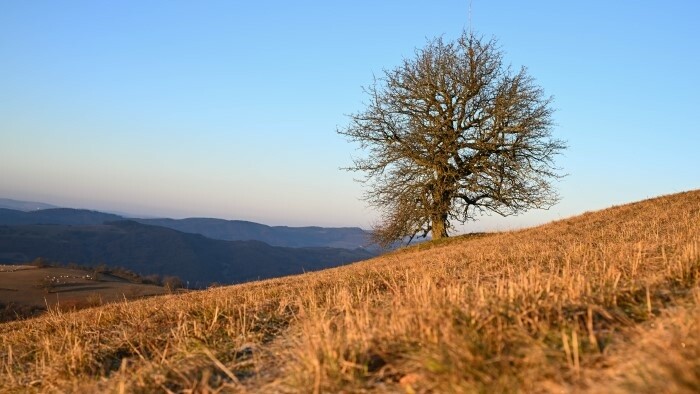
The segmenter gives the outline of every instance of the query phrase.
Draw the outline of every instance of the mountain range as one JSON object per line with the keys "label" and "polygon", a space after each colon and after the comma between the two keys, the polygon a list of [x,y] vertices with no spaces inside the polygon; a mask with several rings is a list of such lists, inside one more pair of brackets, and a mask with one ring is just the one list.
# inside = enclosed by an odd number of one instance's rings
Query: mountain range
{"label": "mountain range", "polygon": [[204,218],[188,218],[179,220],[171,219],[132,219],[141,223],[165,227],[188,233],[200,234],[213,239],[233,241],[240,240],[258,240],[274,246],[295,247],[329,247],[350,249],[361,248],[369,249],[373,247],[369,240],[369,233],[357,227],[339,228],[270,226],[247,221]]}
{"label": "mountain range", "polygon": [[[155,219],[127,218],[130,220],[144,224],[170,228],[179,231],[187,233],[200,234],[213,239],[235,241],[257,240],[273,246],[294,247],[329,247],[351,249],[361,248],[375,250],[377,246],[371,244],[368,232],[356,227],[337,228],[270,226],[248,221],[207,218],[170,219],[166,218]],[[102,224],[107,221],[118,221],[128,219],[119,215],[83,209],[55,208],[28,211],[0,208],[0,225],[37,224],[90,225]]]}
{"label": "mountain range", "polygon": [[377,250],[368,246],[368,233],[358,228],[288,227],[274,227],[252,222],[204,218],[182,219],[126,219],[120,215],[88,210],[63,208],[33,209],[28,211],[0,208],[0,262],[13,263],[30,261],[39,257],[62,263],[74,262],[80,265],[94,265],[121,266],[143,275],[153,274],[178,276],[193,287],[203,287],[215,282],[225,284],[282,276],[336,266],[368,258],[377,254]]}

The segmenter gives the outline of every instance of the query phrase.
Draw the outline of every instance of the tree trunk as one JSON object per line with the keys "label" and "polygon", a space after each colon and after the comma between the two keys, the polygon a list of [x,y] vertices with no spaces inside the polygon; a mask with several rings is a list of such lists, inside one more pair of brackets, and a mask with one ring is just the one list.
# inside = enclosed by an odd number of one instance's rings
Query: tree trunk
{"label": "tree trunk", "polygon": [[431,218],[432,235],[432,239],[435,240],[448,237],[446,223],[447,215],[436,215]]}

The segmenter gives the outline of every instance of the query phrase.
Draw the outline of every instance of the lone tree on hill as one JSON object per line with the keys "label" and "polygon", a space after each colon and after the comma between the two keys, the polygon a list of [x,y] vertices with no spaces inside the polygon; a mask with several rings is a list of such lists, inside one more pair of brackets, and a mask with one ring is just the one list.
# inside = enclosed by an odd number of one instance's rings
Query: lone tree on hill
{"label": "lone tree on hill", "polygon": [[384,245],[409,237],[432,235],[433,239],[447,237],[453,221],[463,223],[489,211],[505,216],[516,214],[531,208],[548,208],[559,199],[549,180],[559,178],[552,158],[566,147],[563,141],[552,138],[552,101],[527,73],[525,67],[514,73],[505,65],[495,40],[484,40],[466,31],[456,42],[444,42],[439,38],[428,42],[425,48],[416,51],[415,58],[405,59],[399,67],[384,71],[384,75],[364,90],[371,98],[364,111],[351,115],[349,126],[337,131],[369,152],[366,157],[356,158],[349,170],[365,172],[364,181],[369,187],[364,199],[382,211],[381,221],[374,229],[375,240]]}

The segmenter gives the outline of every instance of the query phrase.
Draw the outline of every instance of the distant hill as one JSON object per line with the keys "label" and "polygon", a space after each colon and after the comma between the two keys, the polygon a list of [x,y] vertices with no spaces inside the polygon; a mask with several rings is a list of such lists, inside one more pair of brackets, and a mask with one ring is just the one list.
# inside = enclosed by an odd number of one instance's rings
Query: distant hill
{"label": "distant hill", "polygon": [[[352,249],[363,248],[377,251],[376,246],[371,245],[369,238],[369,233],[359,228],[290,227],[280,226],[274,227],[247,221],[215,219],[211,218],[167,219],[130,219],[143,224],[165,227],[187,233],[200,234],[212,239],[232,241],[242,241],[255,240],[267,243],[273,246],[292,247],[326,247]],[[115,221],[126,220],[123,216],[114,214],[82,209],[56,208],[27,212],[16,210],[0,208],[0,225],[60,224],[65,225],[99,225],[109,221]]]}
{"label": "distant hill", "polygon": [[46,209],[57,208],[56,206],[39,202],[23,201],[4,198],[0,198],[0,208],[16,210],[23,211],[32,211]]}
{"label": "distant hill", "polygon": [[201,218],[189,218],[180,220],[170,219],[132,219],[141,223],[171,228],[183,232],[199,234],[215,239],[232,241],[239,240],[258,240],[274,246],[293,247],[332,247],[354,249],[359,247],[366,248],[370,247],[369,233],[357,227],[343,228],[305,227],[269,226],[248,221]]}
{"label": "distant hill", "polygon": [[[0,262],[25,262],[40,257],[64,263],[73,262],[84,265],[93,265],[104,263],[110,266],[121,266],[140,274],[176,275],[196,286],[205,286],[214,282],[225,283],[237,283],[251,280],[276,277],[336,266],[372,257],[372,253],[362,249],[355,250],[321,247],[294,248],[276,247],[257,241],[226,241],[210,239],[198,234],[188,234],[171,229],[123,220],[98,224],[93,223],[100,218],[108,218],[115,215],[101,214],[90,211],[79,211],[76,216],[67,215],[86,224],[22,224],[0,225]],[[57,221],[66,220],[65,210],[54,210],[48,217]],[[5,219],[24,220],[21,215],[5,212],[0,212]]]}
{"label": "distant hill", "polygon": [[0,224],[7,225],[40,224],[80,225],[95,225],[102,224],[107,221],[117,221],[125,219],[118,215],[89,210],[65,208],[53,208],[27,212],[8,209],[0,209]]}

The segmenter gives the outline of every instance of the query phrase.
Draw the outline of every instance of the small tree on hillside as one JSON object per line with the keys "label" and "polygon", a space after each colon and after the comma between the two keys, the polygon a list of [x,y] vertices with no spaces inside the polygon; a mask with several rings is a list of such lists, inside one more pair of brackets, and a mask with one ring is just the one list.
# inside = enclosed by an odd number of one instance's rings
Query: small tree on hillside
{"label": "small tree on hillside", "polygon": [[552,115],[551,100],[527,73],[525,67],[515,72],[503,64],[502,55],[493,39],[488,41],[464,32],[456,42],[445,42],[441,39],[430,40],[425,48],[416,51],[416,58],[404,60],[402,65],[388,71],[364,91],[371,97],[365,110],[351,116],[350,124],[338,132],[368,151],[368,156],[355,159],[351,170],[364,172],[369,188],[364,199],[382,211],[381,221],[374,229],[375,240],[384,246],[407,237],[432,235],[434,239],[446,237],[453,221],[463,223],[488,210],[504,216],[518,213],[531,208],[549,208],[558,198],[549,180],[559,177],[553,165],[553,157],[566,147],[564,143],[551,137]]}

